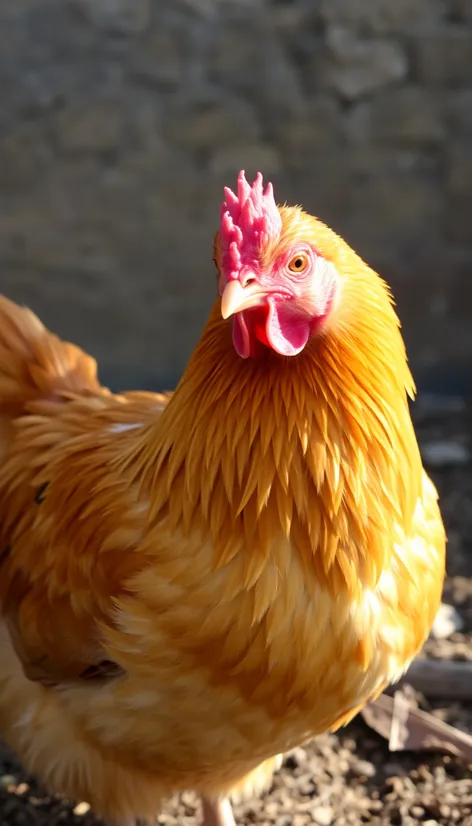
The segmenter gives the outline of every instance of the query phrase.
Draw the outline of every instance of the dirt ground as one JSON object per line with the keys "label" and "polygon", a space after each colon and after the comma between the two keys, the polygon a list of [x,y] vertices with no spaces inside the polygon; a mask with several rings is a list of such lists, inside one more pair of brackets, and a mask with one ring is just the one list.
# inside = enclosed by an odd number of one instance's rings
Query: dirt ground
{"label": "dirt ground", "polygon": [[[439,754],[417,753],[389,753],[388,744],[358,718],[337,735],[325,735],[305,748],[300,748],[287,756],[269,794],[262,799],[234,807],[238,824],[273,824],[277,826],[302,826],[313,823],[323,826],[353,824],[390,824],[394,826],[412,826],[416,823],[472,826],[472,775],[468,766],[453,758]],[[464,623],[463,629],[446,639],[428,641],[425,652],[428,657],[472,660],[472,457],[472,417],[472,410],[458,400],[438,400],[430,397],[415,405],[417,432],[426,457],[431,457],[428,469],[439,489],[444,517],[448,532],[448,574],[443,601],[456,606]],[[48,797],[5,752],[0,752],[0,824],[11,826],[41,826],[45,824],[95,826],[96,821],[84,802],[76,804]],[[193,826],[199,814],[194,796],[188,792],[170,803],[158,819],[163,826]],[[431,703],[420,697],[420,705],[455,726],[472,733],[472,685],[471,704]]]}

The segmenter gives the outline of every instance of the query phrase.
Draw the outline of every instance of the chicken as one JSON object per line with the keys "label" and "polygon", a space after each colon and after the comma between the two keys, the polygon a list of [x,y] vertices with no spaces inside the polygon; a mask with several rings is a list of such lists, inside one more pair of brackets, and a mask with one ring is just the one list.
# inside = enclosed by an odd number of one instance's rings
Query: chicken
{"label": "chicken", "polygon": [[406,400],[414,389],[397,320],[386,284],[332,230],[297,207],[277,207],[270,183],[264,191],[260,173],[251,187],[241,171],[236,195],[227,188],[214,248],[220,295],[174,395],[112,394],[98,383],[93,359],[49,333],[31,312],[2,298],[0,310],[0,733],[26,766],[52,790],[85,801],[110,822],[123,824],[155,815],[167,794],[190,787],[202,795],[205,824],[232,824],[230,796],[253,794],[267,787],[283,753],[326,730],[335,730],[404,673],[426,638],[439,606],[444,574],[445,536],[434,486],[424,472]]}

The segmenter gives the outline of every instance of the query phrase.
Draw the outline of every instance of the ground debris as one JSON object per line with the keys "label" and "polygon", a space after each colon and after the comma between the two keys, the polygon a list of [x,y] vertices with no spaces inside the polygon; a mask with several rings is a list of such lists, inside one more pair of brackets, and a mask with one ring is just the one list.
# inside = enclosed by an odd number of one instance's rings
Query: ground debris
{"label": "ground debris", "polygon": [[472,765],[472,735],[450,725],[431,714],[417,708],[413,692],[407,684],[404,690],[396,691],[393,698],[383,694],[374,702],[367,703],[361,713],[366,723],[378,733],[387,739],[390,751],[417,751],[424,750],[442,752],[459,757]]}

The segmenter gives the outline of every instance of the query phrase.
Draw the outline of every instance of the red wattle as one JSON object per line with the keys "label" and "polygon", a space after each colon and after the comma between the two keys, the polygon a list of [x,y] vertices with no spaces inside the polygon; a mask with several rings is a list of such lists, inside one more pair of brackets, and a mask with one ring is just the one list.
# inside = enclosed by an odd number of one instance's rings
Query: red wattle
{"label": "red wattle", "polygon": [[278,353],[285,356],[294,356],[301,352],[306,345],[310,336],[311,329],[309,319],[299,313],[294,313],[289,303],[280,303],[271,298],[268,302],[268,310],[265,328],[265,334],[269,345]]}
{"label": "red wattle", "polygon": [[283,356],[294,356],[301,352],[307,343],[312,331],[310,319],[299,312],[293,310],[289,303],[277,301],[276,297],[270,297],[265,305],[238,313],[234,316],[233,331],[233,344],[239,356],[243,358],[247,358],[255,355],[258,342]]}
{"label": "red wattle", "polygon": [[233,323],[233,344],[238,355],[243,358],[249,358],[253,353],[253,347],[251,346],[250,335],[244,313],[240,312],[235,315]]}

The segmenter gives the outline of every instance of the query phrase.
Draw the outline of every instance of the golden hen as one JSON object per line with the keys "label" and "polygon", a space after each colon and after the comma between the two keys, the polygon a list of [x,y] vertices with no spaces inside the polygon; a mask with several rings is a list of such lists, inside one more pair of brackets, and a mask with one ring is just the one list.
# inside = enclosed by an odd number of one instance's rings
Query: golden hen
{"label": "golden hen", "polygon": [[229,795],[254,792],[268,785],[279,754],[352,718],[363,703],[401,676],[425,640],[439,605],[444,573],[445,536],[433,485],[423,470],[406,398],[414,392],[398,323],[386,285],[332,230],[297,207],[277,207],[270,184],[264,191],[260,174],[251,187],[241,172],[236,195],[228,188],[214,247],[220,295],[176,392],[170,397],[151,394],[113,395],[97,383],[95,361],[47,331],[32,313],[2,298],[0,317],[0,732],[28,769],[53,790],[89,802],[98,814],[120,824],[155,815],[165,795],[190,787],[202,794],[205,823],[232,823]]}

